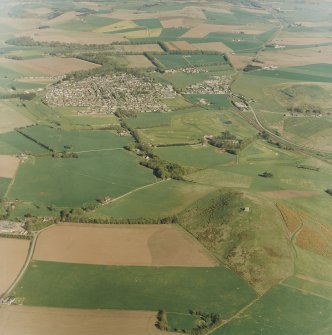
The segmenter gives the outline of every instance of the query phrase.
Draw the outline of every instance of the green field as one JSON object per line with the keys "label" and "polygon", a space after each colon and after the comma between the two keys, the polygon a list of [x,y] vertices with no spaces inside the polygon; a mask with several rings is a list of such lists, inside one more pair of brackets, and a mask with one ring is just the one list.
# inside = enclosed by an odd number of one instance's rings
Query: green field
{"label": "green field", "polygon": [[29,125],[33,122],[27,118],[19,112],[15,106],[7,100],[7,101],[3,100],[5,101],[0,101],[0,133],[7,132],[15,129],[15,128]]}
{"label": "green field", "polygon": [[39,125],[37,126],[22,128],[21,127],[20,132],[37,142],[49,148],[54,151],[65,151],[76,152],[96,150],[99,151],[109,149],[121,148],[130,142],[130,137],[121,137],[109,131],[98,130],[94,131],[93,130],[85,131],[67,131],[60,128],[53,128],[46,126]]}
{"label": "green field", "polygon": [[260,22],[265,21],[269,18],[269,15],[263,14],[250,13],[246,11],[239,8],[234,8],[231,12],[227,13],[228,12],[224,13],[208,11],[204,12],[209,23],[214,24],[223,24],[236,25],[240,23],[243,24],[256,23]]}
{"label": "green field", "polygon": [[48,157],[32,158],[20,166],[15,181],[8,196],[11,199],[18,199],[39,204],[60,206],[79,206],[87,202],[94,202],[97,198],[107,196],[116,197],[140,187],[154,182],[155,178],[150,170],[138,165],[137,161],[135,156],[122,149],[111,151],[91,152],[79,154],[79,158],[64,158],[66,159]]}
{"label": "green field", "polygon": [[[139,133],[145,141],[155,144],[175,144],[179,143],[192,144],[198,143],[203,137],[203,136],[212,134],[216,135],[223,131],[228,130],[232,131],[237,126],[241,126],[241,122],[229,125],[224,124],[224,120],[229,120],[229,118],[224,116],[224,112],[213,111],[200,108],[196,108],[194,109],[190,109],[183,112],[175,112],[171,114],[166,114],[171,116],[170,124],[152,128],[140,129]],[[165,122],[165,117],[163,117]]]}
{"label": "green field", "polygon": [[199,318],[190,314],[186,315],[187,314],[167,313],[168,324],[170,329],[168,330],[173,331],[185,329],[193,329],[196,325]]}
{"label": "green field", "polygon": [[256,297],[255,292],[238,275],[224,267],[208,268],[143,267],[109,266],[74,264],[38,261],[34,261],[13,292],[14,296],[22,298],[25,305],[78,308],[101,308],[156,311],[162,309],[171,312],[177,312],[188,313],[189,309],[197,309],[209,312],[220,312],[225,318],[246,305]]}
{"label": "green field", "polygon": [[[137,191],[105,206],[99,207],[93,214],[93,216],[101,217],[128,218],[152,218],[165,217],[175,215],[186,208],[194,202],[208,193],[214,190],[214,188],[210,186],[199,185],[181,181],[167,180]],[[91,212],[87,215],[91,216]]]}
{"label": "green field", "polygon": [[201,98],[207,101],[210,105],[207,106],[211,107],[221,109],[231,108],[231,104],[228,99],[227,95],[219,94],[186,94],[185,96],[187,100],[194,104],[198,102]]}
{"label": "green field", "polygon": [[2,199],[6,192],[11,181],[11,179],[7,178],[0,177],[0,199]]}
{"label": "green field", "polygon": [[293,117],[295,118],[289,118],[285,120],[284,125],[284,130],[292,133],[302,138],[306,141],[310,137],[322,131],[330,129],[332,132],[332,119],[322,118],[299,118]]}
{"label": "green field", "polygon": [[18,154],[22,153],[29,154],[34,154],[38,155],[47,153],[47,150],[41,146],[32,141],[15,131],[4,133],[5,134],[0,134],[0,154]]}
{"label": "green field", "polygon": [[225,64],[226,61],[223,55],[215,54],[217,55],[211,54],[200,54],[202,55],[194,54],[183,55],[171,54],[167,54],[165,55],[155,55],[158,61],[163,64],[166,69],[172,69],[189,67],[202,66],[206,66],[210,64]]}
{"label": "green field", "polygon": [[326,335],[330,334],[332,330],[332,301],[328,300],[293,289],[278,285],[272,289],[241,315],[223,327],[213,333],[215,335],[251,334],[255,335],[259,333],[270,335],[278,335],[282,334],[295,335],[314,335],[312,334]]}
{"label": "green field", "polygon": [[170,125],[173,113],[143,113],[139,114],[135,117],[131,117],[126,120],[130,127],[137,128],[135,129],[146,128],[151,128]]}
{"label": "green field", "polygon": [[332,287],[330,286],[328,281],[324,282],[325,281],[319,281],[315,282],[311,280],[307,280],[297,277],[294,276],[287,279],[282,283],[286,286],[288,286],[301,290],[305,294],[309,294],[311,293],[315,295],[318,295],[324,298],[332,299]]}
{"label": "green field", "polygon": [[76,18],[62,23],[54,24],[53,26],[58,29],[68,30],[73,31],[79,31],[83,32],[88,31],[92,31],[98,28],[112,24],[118,22],[119,20],[93,15],[88,15],[86,16],[85,16],[81,19]]}
{"label": "green field", "polygon": [[332,71],[331,73],[332,65],[330,64],[313,64],[311,65],[301,66],[295,67],[291,67],[273,71],[263,70],[258,71],[254,71],[251,75],[262,77],[270,77],[291,80],[303,81],[312,82],[323,82],[332,83]]}
{"label": "green field", "polygon": [[235,156],[227,153],[223,153],[219,151],[215,148],[211,146],[204,147],[200,145],[195,146],[178,146],[162,147],[155,149],[156,154],[163,159],[177,163],[183,166],[187,166],[202,169],[210,167],[211,168],[215,166],[226,165],[230,165],[234,164],[236,160]]}

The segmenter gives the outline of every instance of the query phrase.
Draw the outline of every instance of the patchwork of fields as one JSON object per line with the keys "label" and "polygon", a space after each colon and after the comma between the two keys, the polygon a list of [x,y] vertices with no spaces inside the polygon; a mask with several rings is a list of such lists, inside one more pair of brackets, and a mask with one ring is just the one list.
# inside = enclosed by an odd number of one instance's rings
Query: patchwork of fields
{"label": "patchwork of fields", "polygon": [[[105,334],[136,335],[177,333],[222,335],[279,334],[327,335],[332,333],[332,227],[330,214],[332,187],[332,70],[331,5],[329,1],[314,2],[218,1],[111,1],[64,1],[22,2],[0,2],[0,228],[0,299],[0,333],[6,335],[29,334]],[[30,240],[7,232],[11,220],[25,229]]]}

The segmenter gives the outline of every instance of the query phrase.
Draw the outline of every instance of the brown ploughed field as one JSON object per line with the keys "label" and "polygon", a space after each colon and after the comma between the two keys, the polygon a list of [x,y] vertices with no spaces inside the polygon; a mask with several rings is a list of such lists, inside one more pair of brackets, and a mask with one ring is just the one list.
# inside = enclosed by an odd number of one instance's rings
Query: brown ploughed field
{"label": "brown ploughed field", "polygon": [[179,227],[174,225],[110,225],[76,224],[60,224],[41,233],[38,239],[33,257],[36,260],[91,264],[139,266],[177,266],[200,267],[212,267],[218,265],[215,259],[210,256],[206,250],[187,233]]}
{"label": "brown ploughed field", "polygon": [[34,71],[38,71],[46,75],[54,76],[82,70],[88,70],[99,67],[100,65],[74,58],[46,57],[48,58],[32,59],[30,60],[16,61],[21,65],[30,70]]}
{"label": "brown ploughed field", "polygon": [[20,162],[18,158],[14,156],[4,155],[0,155],[0,177],[7,178],[13,178],[15,175]]}
{"label": "brown ploughed field", "polygon": [[[4,293],[7,290],[18,275],[24,264],[26,259],[29,247],[29,241],[25,240],[8,238],[0,238],[0,294]],[[0,334],[6,334],[4,333],[0,331]],[[2,323],[0,320],[0,328]]]}
{"label": "brown ploughed field", "polygon": [[85,310],[37,307],[19,306],[6,306],[4,305],[0,307],[0,334],[7,335],[88,335],[96,334],[97,335],[126,335],[130,334],[135,335],[162,335],[167,333],[158,330],[154,325],[156,318],[156,312],[135,311],[97,310]]}

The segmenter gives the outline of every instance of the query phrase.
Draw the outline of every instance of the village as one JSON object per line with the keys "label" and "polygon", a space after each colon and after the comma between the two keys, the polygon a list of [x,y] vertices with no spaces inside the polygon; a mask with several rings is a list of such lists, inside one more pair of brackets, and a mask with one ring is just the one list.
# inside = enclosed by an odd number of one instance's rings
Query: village
{"label": "village", "polygon": [[162,99],[171,99],[176,98],[177,94],[171,85],[163,85],[145,77],[139,77],[125,73],[120,73],[107,76],[97,77],[91,77],[78,81],[70,80],[61,82],[52,87],[47,94],[44,101],[49,105],[55,107],[73,106],[74,107],[89,107],[85,114],[112,114],[125,111],[128,114],[135,114],[141,112],[166,112],[171,111]]}
{"label": "village", "polygon": [[206,80],[200,83],[195,84],[188,87],[185,93],[186,94],[226,94],[230,92],[230,88],[231,78],[228,76],[214,76],[210,79]]}

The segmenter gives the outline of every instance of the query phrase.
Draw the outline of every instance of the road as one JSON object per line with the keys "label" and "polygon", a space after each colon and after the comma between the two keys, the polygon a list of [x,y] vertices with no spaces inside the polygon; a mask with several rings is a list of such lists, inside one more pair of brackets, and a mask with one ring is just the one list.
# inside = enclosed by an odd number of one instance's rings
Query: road
{"label": "road", "polygon": [[46,230],[54,226],[52,225],[49,226],[43,229],[38,232],[34,233],[33,238],[31,241],[28,254],[26,259],[25,263],[20,272],[14,281],[8,289],[3,293],[1,297],[4,297],[10,295],[11,292],[23,276],[29,265],[33,256],[36,244],[39,234]]}
{"label": "road", "polygon": [[249,108],[249,109],[252,113],[256,122],[260,128],[269,134],[281,140],[282,141],[287,143],[302,150],[314,152],[319,153],[332,154],[332,151],[328,151],[322,150],[319,151],[312,148],[301,145],[288,140],[278,135],[277,135],[263,126],[261,122],[259,120],[254,110],[250,105]]}

